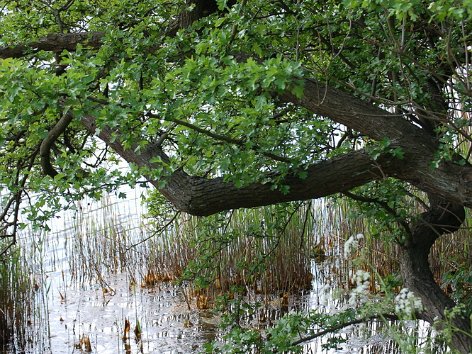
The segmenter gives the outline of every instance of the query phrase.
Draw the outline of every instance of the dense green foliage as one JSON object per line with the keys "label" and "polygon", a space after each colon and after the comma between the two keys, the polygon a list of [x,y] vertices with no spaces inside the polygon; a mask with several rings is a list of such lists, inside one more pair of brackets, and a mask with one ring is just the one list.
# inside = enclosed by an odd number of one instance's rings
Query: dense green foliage
{"label": "dense green foliage", "polygon": [[[239,185],[271,178],[261,172],[278,171],[277,181],[289,171],[296,171],[303,178],[307,164],[353,148],[362,143],[362,138],[327,120],[280,101],[273,93],[288,89],[297,95],[302,95],[303,83],[295,77],[313,76],[385,106],[400,109],[406,105],[429,107],[427,80],[433,72],[438,81],[449,77],[454,64],[468,62],[464,48],[468,41],[472,5],[467,1],[412,2],[347,1],[270,3],[254,1],[233,6],[225,16],[213,14],[172,36],[163,35],[185,7],[182,1],[167,2],[149,1],[49,1],[17,2],[6,1],[1,19],[1,45],[6,46],[27,43],[56,32],[98,31],[104,33],[103,44],[97,51],[80,44],[74,51],[55,53],[42,51],[17,59],[1,60],[1,147],[2,184],[15,194],[25,184],[28,190],[46,195],[51,208],[58,207],[59,200],[50,197],[57,194],[73,198],[77,190],[98,196],[103,185],[111,186],[125,182],[116,169],[104,166],[104,159],[114,159],[99,152],[104,149],[81,129],[79,116],[96,115],[98,126],[120,127],[119,135],[125,146],[143,149],[164,133],[171,137],[163,142],[172,159],[152,171],[151,176],[162,177],[179,166],[196,175],[219,174]],[[76,116],[63,138],[56,142],[52,153],[58,174],[53,178],[45,177],[38,165],[38,147],[52,126],[69,110]],[[458,71],[453,83],[457,104],[466,104],[468,87]],[[449,158],[458,143],[454,135],[442,134],[445,143],[441,158]],[[466,117],[455,114],[450,126],[461,130],[467,122]],[[40,197],[32,211],[32,220],[42,220],[37,210],[47,201]],[[125,181],[133,181],[138,174],[126,175]],[[57,76],[60,65],[67,65],[65,72]]]}

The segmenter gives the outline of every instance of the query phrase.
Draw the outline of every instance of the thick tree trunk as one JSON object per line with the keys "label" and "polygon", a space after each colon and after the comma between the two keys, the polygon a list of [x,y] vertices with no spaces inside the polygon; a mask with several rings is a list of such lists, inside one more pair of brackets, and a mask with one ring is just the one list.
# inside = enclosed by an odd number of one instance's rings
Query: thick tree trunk
{"label": "thick tree trunk", "polygon": [[[431,323],[438,319],[444,319],[447,310],[455,306],[453,300],[445,294],[435,281],[428,260],[428,256],[432,245],[440,235],[457,230],[464,220],[465,216],[464,209],[461,205],[435,204],[430,211],[423,213],[418,221],[413,225],[411,237],[402,250],[401,259],[401,269],[404,285],[408,289],[421,299],[424,309],[421,318]],[[471,333],[471,328],[468,319],[460,316],[453,320],[453,325],[459,330],[453,331],[452,346],[461,353],[470,353],[472,349],[472,337],[464,333]]]}

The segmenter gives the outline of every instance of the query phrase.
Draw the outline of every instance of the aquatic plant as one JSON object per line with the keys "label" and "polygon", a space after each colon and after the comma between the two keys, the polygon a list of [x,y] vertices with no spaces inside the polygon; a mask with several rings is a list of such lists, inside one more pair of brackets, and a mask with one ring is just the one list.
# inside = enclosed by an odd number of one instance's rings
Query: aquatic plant
{"label": "aquatic plant", "polygon": [[[35,287],[29,273],[29,269],[25,267],[23,257],[19,247],[13,247],[1,256],[0,263],[0,351],[8,351],[11,346],[17,346],[24,349],[31,338],[27,328],[34,313],[34,291]],[[0,247],[4,246],[4,242],[0,242]]]}
{"label": "aquatic plant", "polygon": [[174,279],[178,278],[182,281],[190,281],[198,291],[205,291],[205,295],[213,300],[215,296],[230,292],[239,291],[245,294],[262,294],[269,295],[286,292],[293,293],[309,288],[311,283],[311,251],[316,238],[313,227],[313,203],[296,203],[246,210],[237,210],[205,218],[198,218],[183,214],[176,218],[168,231],[155,238],[149,250],[148,274],[161,274],[160,279]]}

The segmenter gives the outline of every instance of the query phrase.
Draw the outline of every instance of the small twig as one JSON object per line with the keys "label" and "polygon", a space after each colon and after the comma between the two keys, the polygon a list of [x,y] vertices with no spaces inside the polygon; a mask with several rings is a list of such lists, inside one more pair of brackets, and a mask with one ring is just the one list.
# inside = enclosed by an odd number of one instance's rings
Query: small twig
{"label": "small twig", "polygon": [[371,198],[354,194],[348,191],[341,193],[344,195],[354,200],[365,203],[371,203],[376,204],[383,208],[386,211],[393,216],[399,225],[404,228],[407,233],[407,234],[411,235],[411,231],[409,226],[407,222],[397,214],[395,210],[388,205],[388,203],[379,200],[374,198]]}
{"label": "small twig", "polygon": [[138,242],[133,244],[126,248],[126,251],[128,251],[137,246],[145,242],[159,234],[164,231],[167,227],[173,223],[176,218],[180,215],[180,212],[176,212],[172,218],[163,226],[154,232],[149,236],[143,239]]}
{"label": "small twig", "polygon": [[16,244],[16,240],[12,240],[0,253],[0,257],[2,257],[7,253],[10,248]]}

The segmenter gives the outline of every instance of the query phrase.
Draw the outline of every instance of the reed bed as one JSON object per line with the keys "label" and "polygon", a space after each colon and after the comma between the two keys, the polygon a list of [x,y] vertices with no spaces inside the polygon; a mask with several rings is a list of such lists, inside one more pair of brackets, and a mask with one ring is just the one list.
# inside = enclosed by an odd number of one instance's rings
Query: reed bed
{"label": "reed bed", "polygon": [[[150,237],[153,214],[139,220],[131,230],[122,219],[123,215],[116,202],[107,197],[99,205],[79,204],[74,218],[68,221],[74,225],[67,246],[69,268],[72,279],[80,283],[98,281],[105,292],[113,291],[106,282],[106,275],[121,272],[128,272],[131,283],[147,287],[152,287],[163,281],[184,281],[188,294],[201,307],[208,307],[218,295],[231,294],[237,291],[247,294],[282,297],[284,293],[293,295],[310,288],[312,277],[312,261],[319,263],[328,257],[331,261],[326,263],[334,287],[349,287],[353,268],[352,262],[343,258],[343,247],[347,238],[358,233],[364,234],[360,249],[352,254],[352,259],[362,255],[362,262],[357,261],[355,266],[371,273],[371,291],[380,289],[376,279],[398,273],[398,251],[394,243],[384,241],[378,237],[372,237],[372,226],[366,218],[351,218],[351,205],[341,199],[334,200],[328,199],[299,203],[294,203],[228,212],[205,218],[194,217],[184,214],[162,220],[158,236]],[[441,279],[448,269],[470,262],[471,242],[467,227],[451,236],[443,237],[433,248],[431,262],[437,278]]]}
{"label": "reed bed", "polygon": [[198,307],[205,308],[218,295],[240,292],[246,294],[272,294],[295,293],[300,290],[309,288],[311,283],[311,255],[315,239],[312,218],[312,203],[300,203],[290,205],[276,206],[245,210],[237,210],[207,218],[201,218],[183,215],[176,219],[169,232],[164,233],[150,248],[150,254],[148,263],[148,274],[152,274],[152,278],[169,280],[180,278],[191,282]]}
{"label": "reed bed", "polygon": [[[144,283],[152,284],[162,280],[188,279],[192,283],[197,305],[201,307],[208,306],[207,297],[210,301],[219,295],[232,292],[236,289],[242,290],[244,294],[264,294],[268,299],[271,295],[294,294],[310,287],[312,261],[319,263],[328,257],[331,261],[326,263],[333,286],[349,288],[354,285],[349,281],[354,269],[363,269],[371,274],[370,291],[375,292],[380,291],[380,279],[388,278],[395,284],[400,285],[398,256],[399,250],[397,245],[386,237],[379,235],[375,225],[365,218],[352,216],[352,204],[342,199],[331,200],[322,200],[244,210],[237,210],[211,218],[200,218],[182,215],[164,232],[149,245],[146,265],[148,275]],[[453,235],[443,237],[435,245],[431,254],[431,264],[439,281],[455,265],[471,264],[469,228],[465,227]],[[343,251],[345,242],[351,235],[364,234],[360,247],[348,259],[344,259]],[[205,301],[198,300],[204,294]]]}
{"label": "reed bed", "polygon": [[[23,266],[24,262],[22,255],[18,247],[12,247],[8,253],[3,255],[0,261],[0,352],[6,352],[12,349],[11,344],[16,342],[16,346],[20,348],[25,348],[30,338],[30,334],[28,330],[28,324],[30,324],[34,315],[35,309],[33,305],[33,301],[35,289],[35,285],[29,274],[29,270]],[[0,243],[0,247],[5,246]]]}

